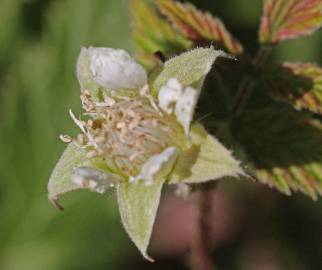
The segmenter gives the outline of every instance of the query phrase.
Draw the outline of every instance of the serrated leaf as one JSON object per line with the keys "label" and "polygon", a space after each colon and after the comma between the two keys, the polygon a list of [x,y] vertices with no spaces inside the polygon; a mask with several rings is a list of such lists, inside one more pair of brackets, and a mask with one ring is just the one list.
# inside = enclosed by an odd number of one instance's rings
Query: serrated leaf
{"label": "serrated leaf", "polygon": [[310,34],[317,30],[322,24],[322,0],[265,0],[259,35],[260,42],[265,43],[276,43],[288,39]]}
{"label": "serrated leaf", "polygon": [[224,52],[219,50],[215,50],[211,47],[209,48],[199,48],[186,52],[167,61],[164,65],[163,69],[154,81],[153,86],[154,91],[158,91],[162,85],[163,85],[171,78],[176,78],[179,82],[185,86],[200,84],[210,70],[215,60],[220,56],[227,56]]}
{"label": "serrated leaf", "polygon": [[191,133],[191,138],[193,143],[193,146],[182,152],[178,159],[177,163],[173,172],[170,176],[169,183],[200,183],[212,180],[216,180],[223,177],[236,177],[246,175],[240,167],[240,163],[233,158],[230,151],[225,148],[217,139],[207,133],[203,126],[197,123],[192,126]]}
{"label": "serrated leaf", "polygon": [[[70,143],[65,150],[56,165],[50,177],[48,185],[49,199],[55,205],[59,208],[62,208],[58,202],[59,199],[63,194],[81,189],[81,187],[72,182],[72,176],[73,170],[75,166],[84,166],[100,170],[106,173],[109,173],[106,163],[102,160],[95,158],[90,158],[90,159],[86,156],[87,152],[86,150],[77,146],[73,143]],[[120,181],[119,177],[111,174],[111,178],[115,176],[115,180]]]}
{"label": "serrated leaf", "polygon": [[154,7],[145,0],[130,0],[130,6],[132,22],[132,34],[135,42],[136,50],[138,53],[138,57],[143,64],[147,67],[152,67],[156,60],[153,56],[153,53],[160,51],[166,56],[170,56],[190,47],[190,42],[188,41],[174,30],[168,22],[159,15]]}
{"label": "serrated leaf", "polygon": [[306,63],[285,63],[282,65],[276,65],[264,70],[264,75],[265,77],[260,84],[264,91],[279,100],[289,103],[298,109],[307,109],[315,113],[322,114],[322,68],[314,64]]}
{"label": "serrated leaf", "polygon": [[322,194],[322,126],[320,122],[312,119],[305,114],[297,112],[288,107],[274,104],[261,110],[243,112],[243,118],[238,121],[233,131],[233,135],[243,147],[250,161],[254,164],[259,181],[270,186],[275,188],[284,193],[290,195],[292,191],[301,191],[313,199],[317,199],[317,194]]}
{"label": "serrated leaf", "polygon": [[157,211],[159,205],[161,192],[164,180],[159,180],[148,186],[142,181],[138,182],[137,184],[123,183],[117,187],[117,195],[120,213],[123,225],[132,240],[146,259],[153,261],[153,259],[148,256],[147,251]]}
{"label": "serrated leaf", "polygon": [[182,3],[170,0],[158,0],[158,4],[162,13],[166,16],[183,35],[197,44],[205,44],[205,42],[214,41],[233,54],[241,54],[243,51],[243,47],[228,31],[220,19],[211,15],[209,12],[203,12],[197,9],[192,5],[188,3]]}

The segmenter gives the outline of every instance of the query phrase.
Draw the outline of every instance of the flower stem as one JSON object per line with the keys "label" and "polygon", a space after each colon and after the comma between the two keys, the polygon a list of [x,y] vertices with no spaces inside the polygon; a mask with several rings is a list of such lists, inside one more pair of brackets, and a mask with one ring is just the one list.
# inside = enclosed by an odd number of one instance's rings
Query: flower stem
{"label": "flower stem", "polygon": [[210,237],[212,232],[211,223],[212,202],[212,198],[213,186],[205,185],[197,192],[197,215],[197,219],[195,225],[195,229],[194,234],[192,238],[191,249],[191,268],[194,270],[214,270],[214,265],[210,254],[211,248]]}
{"label": "flower stem", "polygon": [[[244,77],[239,85],[237,93],[232,103],[231,110],[230,108],[231,115],[235,116],[239,116],[241,114],[245,107],[247,103],[249,97],[255,86],[255,80],[253,76],[248,74]],[[261,67],[266,61],[272,48],[271,46],[267,45],[262,45],[259,50],[256,56],[252,62],[252,67],[253,69],[257,69]]]}

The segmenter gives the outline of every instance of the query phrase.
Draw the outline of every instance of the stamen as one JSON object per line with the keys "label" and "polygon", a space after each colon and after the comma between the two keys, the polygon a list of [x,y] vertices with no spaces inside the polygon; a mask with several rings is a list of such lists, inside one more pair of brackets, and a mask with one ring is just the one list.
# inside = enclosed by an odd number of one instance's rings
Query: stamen
{"label": "stamen", "polygon": [[71,110],[69,110],[70,115],[73,120],[76,124],[83,132],[87,137],[89,141],[89,143],[96,147],[97,147],[97,145],[95,141],[93,139],[91,135],[91,134],[88,133],[84,127],[85,123],[84,122],[77,119]]}
{"label": "stamen", "polygon": [[176,134],[171,127],[171,122],[176,120],[170,120],[172,116],[161,116],[158,106],[154,103],[153,98],[149,93],[148,85],[141,90],[141,97],[129,99],[127,98],[123,99],[117,98],[117,101],[108,97],[104,97],[104,102],[92,102],[90,94],[84,91],[81,96],[85,111],[84,115],[87,115],[90,119],[85,122],[77,119],[74,114],[70,111],[71,116],[75,123],[81,130],[83,134],[77,137],[78,143],[91,148],[87,156],[90,157],[103,157],[108,164],[113,164],[113,168],[128,176],[138,175],[143,166],[151,156],[160,154],[163,150],[171,145]]}
{"label": "stamen", "polygon": [[140,94],[142,97],[146,97],[149,101],[152,107],[158,112],[159,112],[160,116],[162,116],[162,113],[159,108],[154,101],[153,97],[151,96],[149,92],[149,87],[147,83],[145,86],[140,89]]}
{"label": "stamen", "polygon": [[86,154],[87,159],[88,158],[92,158],[97,156],[98,154],[96,150],[93,150],[89,152]]}
{"label": "stamen", "polygon": [[70,143],[72,140],[72,139],[69,135],[61,134],[59,137],[62,142],[66,143]]}
{"label": "stamen", "polygon": [[75,123],[81,130],[85,135],[86,133],[86,131],[84,127],[84,122],[81,121],[77,119],[71,110],[70,108],[69,113],[71,117]]}
{"label": "stamen", "polygon": [[85,140],[84,137],[84,135],[82,134],[78,134],[76,138],[76,142],[81,145],[83,145]]}

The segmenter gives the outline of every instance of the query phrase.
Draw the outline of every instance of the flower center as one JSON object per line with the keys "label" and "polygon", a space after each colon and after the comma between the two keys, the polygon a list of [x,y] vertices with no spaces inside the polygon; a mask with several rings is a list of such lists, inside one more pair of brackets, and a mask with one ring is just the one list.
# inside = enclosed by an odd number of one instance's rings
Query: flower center
{"label": "flower center", "polygon": [[178,139],[183,132],[173,115],[163,114],[152,106],[148,98],[144,97],[139,97],[128,100],[121,100],[111,105],[111,102],[99,103],[94,103],[88,94],[84,93],[82,97],[83,106],[86,112],[85,113],[89,118],[86,122],[80,121],[83,126],[83,130],[87,138],[87,145],[93,149],[89,154],[92,156],[99,156],[104,158],[110,167],[127,176],[135,176],[139,173],[144,163],[152,156],[160,153],[166,148],[170,146],[174,146],[180,143]]}

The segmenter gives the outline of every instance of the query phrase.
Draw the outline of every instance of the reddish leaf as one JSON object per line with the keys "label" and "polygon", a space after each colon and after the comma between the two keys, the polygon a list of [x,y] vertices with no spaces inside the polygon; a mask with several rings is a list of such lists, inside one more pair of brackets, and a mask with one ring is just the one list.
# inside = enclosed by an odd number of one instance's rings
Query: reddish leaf
{"label": "reddish leaf", "polygon": [[132,32],[135,43],[135,45],[139,60],[147,67],[152,67],[157,62],[157,58],[153,54],[160,51],[167,57],[171,56],[171,55],[185,50],[190,47],[190,42],[176,32],[169,23],[160,16],[153,5],[149,4],[144,0],[131,0],[130,5],[132,24]]}
{"label": "reddish leaf", "polygon": [[236,39],[235,40],[227,30],[221,20],[217,18],[212,16],[210,13],[197,10],[194,6],[188,3],[182,3],[171,0],[157,0],[161,11],[173,24],[185,37],[193,41],[198,44],[202,44],[208,41],[213,41],[217,42],[225,48],[232,54],[240,54],[244,51],[241,45]]}
{"label": "reddish leaf", "polygon": [[322,0],[265,0],[263,14],[259,34],[259,38],[262,43],[276,43],[288,39],[310,34],[317,30],[322,24]]}
{"label": "reddish leaf", "polygon": [[286,64],[274,66],[265,70],[266,73],[265,78],[262,82],[262,88],[276,99],[292,104],[296,109],[307,109],[315,113],[322,114],[322,68],[314,64],[304,63],[284,63]]}

